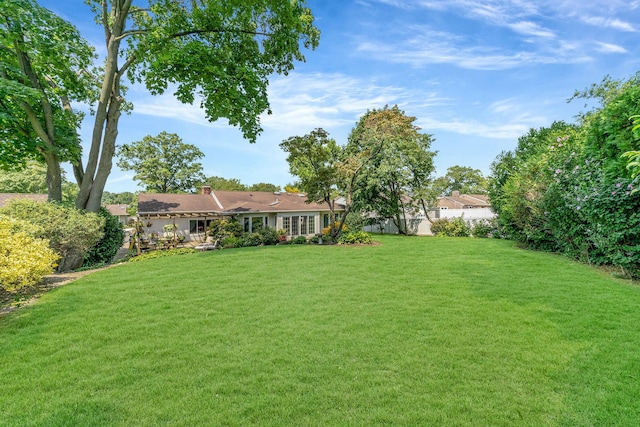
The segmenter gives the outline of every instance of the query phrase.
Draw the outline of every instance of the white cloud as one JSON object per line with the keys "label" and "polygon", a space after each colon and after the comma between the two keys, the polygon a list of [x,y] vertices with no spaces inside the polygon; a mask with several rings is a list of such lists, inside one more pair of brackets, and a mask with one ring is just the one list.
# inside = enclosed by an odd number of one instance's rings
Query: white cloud
{"label": "white cloud", "polygon": [[627,22],[622,21],[616,18],[605,17],[587,16],[583,16],[582,21],[588,24],[599,27],[606,28],[611,28],[622,31],[629,32],[637,32],[636,28],[631,24]]}
{"label": "white cloud", "polygon": [[597,51],[598,51],[602,53],[627,53],[628,51],[623,47],[618,45],[600,42],[596,42],[598,45]]}
{"label": "white cloud", "polygon": [[543,28],[539,25],[533,22],[527,21],[518,21],[520,22],[511,23],[506,26],[514,31],[521,34],[544,38],[555,38],[556,36],[554,32],[550,30]]}
{"label": "white cloud", "polygon": [[[288,76],[274,80],[269,88],[269,93],[273,114],[269,116],[263,114],[262,121],[265,127],[280,130],[290,130],[294,129],[307,132],[317,127],[321,127],[327,130],[346,126],[351,127],[368,109],[381,108],[385,105],[402,104],[410,95],[407,89],[391,86],[380,85],[375,82],[358,79],[341,74],[303,74],[293,73]],[[421,102],[433,105],[444,101],[433,94],[426,94]]]}

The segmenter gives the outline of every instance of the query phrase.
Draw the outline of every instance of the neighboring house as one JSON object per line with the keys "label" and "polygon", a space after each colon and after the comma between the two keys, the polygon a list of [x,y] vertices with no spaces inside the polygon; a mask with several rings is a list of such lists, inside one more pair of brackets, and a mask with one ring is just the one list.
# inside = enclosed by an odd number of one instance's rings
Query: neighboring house
{"label": "neighboring house", "polygon": [[[466,221],[488,220],[495,217],[495,213],[492,211],[488,196],[477,194],[461,194],[457,191],[453,191],[451,196],[443,196],[438,199],[438,208],[428,212],[429,219],[434,220],[442,218],[452,218],[461,217]],[[421,210],[417,213],[408,214],[409,229],[418,235],[432,235],[431,228],[431,223],[427,218],[423,210]],[[365,227],[366,231],[390,233],[393,234],[399,232],[392,220],[387,220],[382,223]]]}
{"label": "neighboring house", "polygon": [[119,222],[125,226],[127,225],[129,218],[127,211],[128,205],[122,204],[108,204],[104,206],[110,214],[118,217]]}
{"label": "neighboring house", "polygon": [[10,201],[14,200],[25,199],[32,200],[38,202],[47,202],[48,194],[41,194],[19,193],[0,193],[0,208],[6,206]]}
{"label": "neighboring house", "polygon": [[329,223],[329,210],[327,206],[315,203],[307,203],[306,195],[298,193],[270,192],[214,191],[205,185],[200,194],[162,194],[142,193],[138,194],[138,217],[145,227],[145,232],[163,234],[165,226],[175,225],[178,235],[185,236],[186,240],[203,241],[206,237],[205,232],[211,221],[224,218],[234,218],[242,224],[245,232],[251,232],[259,227],[266,226],[273,228],[286,230],[289,237],[304,236],[312,236],[321,232]]}

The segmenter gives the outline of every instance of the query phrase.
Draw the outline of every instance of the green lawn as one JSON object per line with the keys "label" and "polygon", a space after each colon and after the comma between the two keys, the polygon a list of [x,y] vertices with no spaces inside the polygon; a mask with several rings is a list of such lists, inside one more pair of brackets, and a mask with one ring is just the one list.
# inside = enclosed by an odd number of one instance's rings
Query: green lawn
{"label": "green lawn", "polygon": [[638,425],[640,418],[640,287],[560,257],[516,249],[511,242],[485,239],[410,238],[378,236],[379,246],[284,246],[237,249],[169,257],[121,265],[92,274],[43,296],[36,304],[0,318],[0,425],[19,426],[174,426],[372,426],[376,425],[437,426],[575,426]]}

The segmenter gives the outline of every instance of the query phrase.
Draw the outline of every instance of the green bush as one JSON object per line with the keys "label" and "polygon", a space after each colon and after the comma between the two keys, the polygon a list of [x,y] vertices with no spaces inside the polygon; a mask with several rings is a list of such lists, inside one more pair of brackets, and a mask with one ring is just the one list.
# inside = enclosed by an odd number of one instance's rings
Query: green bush
{"label": "green bush", "polygon": [[96,214],[78,210],[74,208],[70,208],[54,203],[37,202],[29,200],[15,200],[0,210],[1,214],[37,225],[37,233],[35,237],[48,240],[51,247],[61,258],[58,268],[60,272],[72,270],[80,267],[84,261],[85,255],[103,236],[104,220]]}
{"label": "green bush", "polygon": [[431,230],[433,234],[437,236],[456,237],[469,237],[470,233],[469,228],[464,220],[460,216],[455,218],[443,218],[435,220],[431,226]]}
{"label": "green bush", "polygon": [[229,237],[238,237],[242,235],[243,231],[242,224],[238,221],[234,219],[230,220],[226,219],[217,220],[211,221],[209,228],[208,227],[209,234],[213,239],[215,241],[222,241]]}
{"label": "green bush", "polygon": [[338,244],[371,244],[373,241],[372,237],[369,233],[362,231],[350,231],[348,232],[342,233],[338,240]]}
{"label": "green bush", "polygon": [[222,248],[235,248],[242,247],[243,245],[243,238],[241,237],[227,237],[222,240],[221,244]]}
{"label": "green bush", "polygon": [[277,230],[273,228],[268,227],[264,227],[260,229],[259,233],[261,237],[262,244],[267,245],[275,245],[279,243],[284,237],[286,240],[286,231],[282,230]]}
{"label": "green bush", "polygon": [[122,225],[119,221],[117,216],[111,215],[105,207],[101,207],[99,214],[104,220],[103,236],[98,243],[91,248],[86,255],[84,260],[83,267],[88,267],[106,264],[111,262],[123,244],[124,240],[124,230]]}
{"label": "green bush", "polygon": [[242,237],[242,246],[246,247],[257,246],[261,245],[263,242],[263,238],[261,234],[259,233],[245,233]]}
{"label": "green bush", "polygon": [[45,239],[36,238],[31,235],[32,227],[29,223],[6,217],[0,217],[0,286],[8,291],[12,291],[39,283],[44,276],[52,273],[59,256],[49,247],[49,242]]}
{"label": "green bush", "polygon": [[492,237],[496,231],[496,226],[493,220],[485,219],[470,221],[470,233],[472,237],[477,238],[487,238]]}
{"label": "green bush", "polygon": [[305,236],[298,236],[291,240],[292,245],[293,244],[306,244],[307,242],[307,240]]}

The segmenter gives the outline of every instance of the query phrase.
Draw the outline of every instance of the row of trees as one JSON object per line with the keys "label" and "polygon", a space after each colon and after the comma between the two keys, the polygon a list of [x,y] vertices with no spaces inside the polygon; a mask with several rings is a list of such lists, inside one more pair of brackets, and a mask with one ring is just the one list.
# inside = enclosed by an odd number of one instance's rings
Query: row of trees
{"label": "row of trees", "polygon": [[640,193],[636,191],[640,183],[636,164],[640,136],[634,128],[633,116],[640,114],[640,73],[626,81],[613,80],[609,77],[585,90],[576,92],[573,98],[597,100],[599,106],[580,115],[578,124],[555,122],[550,127],[531,130],[519,139],[517,149],[501,153],[492,165],[489,195],[503,233],[508,237],[519,241],[532,248],[560,252],[593,264],[607,264],[619,266],[629,276],[640,277]]}
{"label": "row of trees", "polygon": [[[261,131],[259,116],[264,112],[270,113],[267,95],[268,78],[275,73],[286,74],[293,69],[294,62],[305,60],[301,49],[316,48],[320,32],[313,24],[313,16],[302,0],[246,2],[239,0],[194,2],[186,0],[167,1],[161,0],[87,0],[104,32],[104,64],[97,67],[95,51],[74,26],[38,5],[34,0],[0,0],[0,156],[0,166],[7,168],[21,167],[27,159],[37,159],[47,165],[47,185],[50,200],[62,200],[62,162],[71,163],[78,188],[75,204],[79,208],[98,212],[106,182],[111,170],[121,114],[133,108],[125,99],[127,85],[144,84],[152,94],[163,94],[171,84],[179,101],[192,104],[198,96],[207,118],[212,121],[224,116],[233,125],[239,127],[246,139],[253,142]],[[88,153],[83,153],[77,131],[83,115],[73,107],[76,102],[90,105],[94,119]]]}

